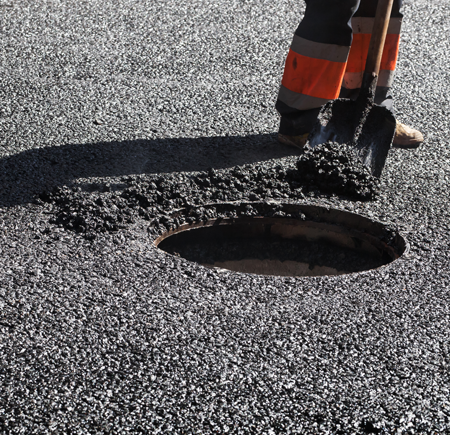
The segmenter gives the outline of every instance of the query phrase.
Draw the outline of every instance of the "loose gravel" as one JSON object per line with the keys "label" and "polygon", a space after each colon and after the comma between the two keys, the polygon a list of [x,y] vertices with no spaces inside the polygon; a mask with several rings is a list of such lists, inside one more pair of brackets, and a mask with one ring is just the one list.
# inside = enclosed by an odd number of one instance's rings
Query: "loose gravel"
{"label": "loose gravel", "polygon": [[371,200],[375,198],[378,192],[379,186],[379,181],[362,162],[358,154],[352,145],[329,141],[311,148],[307,143],[304,153],[299,158],[297,165],[298,171],[297,178],[302,181],[304,185],[312,184],[322,190],[333,193],[342,194],[362,200]]}
{"label": "loose gravel", "polygon": [[[89,0],[81,2],[36,0],[0,1],[1,62],[0,87],[0,333],[0,434],[232,433],[237,434],[429,434],[450,432],[449,370],[450,358],[449,152],[448,147],[450,2],[446,0],[406,0],[400,57],[393,93],[397,109],[396,118],[423,131],[427,140],[418,150],[390,150],[377,195],[370,201],[325,191],[296,177],[299,154],[275,142],[279,119],[273,109],[288,47],[305,5],[294,0],[200,1]],[[304,203],[354,212],[398,229],[410,245],[401,259],[375,270],[335,277],[281,278],[211,270],[153,247],[153,238],[174,210],[224,201]]]}
{"label": "loose gravel", "polygon": [[[202,204],[236,201],[301,200],[313,195],[320,195],[322,190],[331,190],[352,197],[367,199],[375,197],[374,186],[377,180],[369,174],[362,165],[349,164],[348,151],[341,151],[339,155],[334,148],[332,153],[335,159],[328,164],[324,160],[323,154],[331,152],[320,147],[313,153],[306,151],[306,159],[286,158],[283,163],[276,161],[266,164],[237,166],[229,170],[211,170],[188,174],[181,173],[166,175],[140,176],[128,176],[121,178],[120,189],[112,189],[110,185],[102,186],[73,187],[64,186],[42,192],[38,197],[36,202],[41,205],[48,204],[47,213],[56,215],[50,219],[50,223],[62,225],[64,228],[81,233],[88,239],[93,240],[99,233],[116,231],[123,228],[141,218],[150,220],[158,216],[163,216],[175,209]],[[325,177],[329,182],[331,178],[325,175],[322,166],[328,168],[333,165],[336,169],[337,174],[331,173],[332,184],[326,186]]]}

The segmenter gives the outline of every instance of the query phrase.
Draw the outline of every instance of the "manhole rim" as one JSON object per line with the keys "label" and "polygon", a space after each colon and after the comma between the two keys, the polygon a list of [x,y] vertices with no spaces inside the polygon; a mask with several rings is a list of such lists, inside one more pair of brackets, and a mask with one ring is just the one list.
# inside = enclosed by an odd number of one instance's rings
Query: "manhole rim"
{"label": "manhole rim", "polygon": [[[402,231],[398,230],[394,231],[396,241],[394,247],[367,231],[361,231],[350,226],[327,220],[302,219],[291,216],[264,216],[256,215],[252,216],[220,217],[212,219],[208,219],[193,223],[185,223],[153,236],[152,245],[161,252],[172,257],[177,257],[157,247],[162,241],[178,233],[216,226],[239,224],[256,220],[270,222],[288,221],[297,223],[306,227],[311,223],[318,225],[324,224],[334,228],[344,229],[344,231],[354,232],[366,239],[373,241],[377,244],[382,244],[385,249],[384,252],[390,252],[391,261],[378,267],[359,271],[344,273],[347,276],[377,271],[391,266],[404,256],[408,256],[410,249],[410,244]],[[358,221],[379,230],[388,229],[388,224],[369,218],[363,215],[333,207],[304,203],[298,204],[275,202],[238,202],[211,203],[181,208],[173,211],[169,216],[186,216],[195,209],[224,208],[241,208],[249,206],[255,207],[262,206],[287,207],[300,212],[306,211],[310,213],[318,212],[316,219],[328,215],[336,215]],[[262,276],[257,273],[234,271],[217,267],[210,267],[219,271],[248,274]],[[199,263],[183,258],[183,260],[202,267],[207,268]],[[321,276],[298,276],[295,278],[312,278]],[[334,275],[324,275],[322,277],[330,277]],[[282,275],[266,275],[270,276],[284,276]]]}

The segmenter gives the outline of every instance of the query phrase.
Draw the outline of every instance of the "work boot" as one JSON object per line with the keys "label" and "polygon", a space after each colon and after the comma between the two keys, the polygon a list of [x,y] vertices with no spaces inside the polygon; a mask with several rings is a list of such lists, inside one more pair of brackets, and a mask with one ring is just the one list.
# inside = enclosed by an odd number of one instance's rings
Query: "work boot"
{"label": "work boot", "polygon": [[393,142],[393,147],[398,148],[417,148],[424,140],[422,133],[408,126],[397,121],[395,134]]}
{"label": "work boot", "polygon": [[306,133],[302,135],[294,136],[284,135],[279,133],[278,136],[278,141],[283,144],[296,147],[302,149],[306,143],[309,135],[309,133]]}

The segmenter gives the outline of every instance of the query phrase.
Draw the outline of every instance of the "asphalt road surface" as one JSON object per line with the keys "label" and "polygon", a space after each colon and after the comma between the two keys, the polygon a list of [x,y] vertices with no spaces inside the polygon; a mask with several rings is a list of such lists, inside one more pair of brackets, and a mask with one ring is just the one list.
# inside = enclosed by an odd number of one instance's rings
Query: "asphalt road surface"
{"label": "asphalt road surface", "polygon": [[[418,150],[390,150],[379,193],[374,201],[362,202],[300,186],[293,190],[282,179],[296,165],[296,151],[277,144],[275,139],[279,120],[274,105],[288,47],[304,8],[303,1],[283,0],[165,0],[0,0],[0,434],[98,434],[115,433],[226,434],[450,434],[450,315],[449,184],[450,0],[406,0],[398,72],[393,90],[398,119],[422,130],[427,140]],[[151,245],[156,229],[176,207],[233,200],[312,204],[350,211],[394,227],[408,240],[409,250],[400,260],[379,269],[336,277],[286,278],[211,270],[163,252]],[[201,188],[193,181],[209,178],[210,188]],[[233,182],[243,172],[241,185]]]}

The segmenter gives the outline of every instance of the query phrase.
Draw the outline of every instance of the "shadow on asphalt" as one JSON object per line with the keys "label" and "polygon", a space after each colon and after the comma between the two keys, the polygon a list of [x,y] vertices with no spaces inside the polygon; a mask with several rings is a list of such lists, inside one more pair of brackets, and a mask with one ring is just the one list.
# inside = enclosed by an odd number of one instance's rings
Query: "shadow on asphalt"
{"label": "shadow on asphalt", "polygon": [[200,171],[212,168],[225,168],[298,154],[296,150],[277,143],[275,134],[261,135],[143,140],[83,144],[72,144],[28,150],[0,160],[0,206],[5,207],[32,202],[37,194],[60,185],[70,185],[73,181],[82,178],[101,177],[115,177],[128,175]]}

